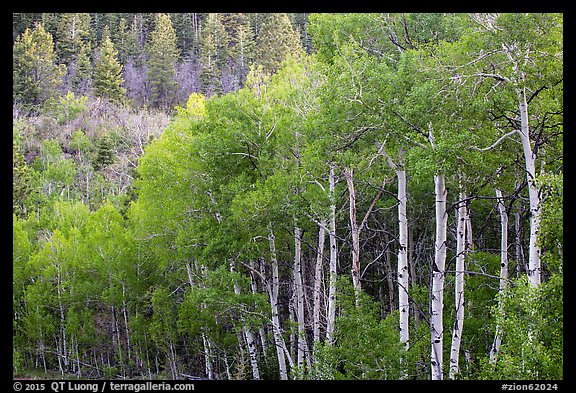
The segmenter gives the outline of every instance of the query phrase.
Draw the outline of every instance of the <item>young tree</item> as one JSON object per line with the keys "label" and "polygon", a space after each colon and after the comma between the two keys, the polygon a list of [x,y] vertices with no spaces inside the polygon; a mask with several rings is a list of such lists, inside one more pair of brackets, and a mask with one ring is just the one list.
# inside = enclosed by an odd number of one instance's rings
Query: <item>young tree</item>
{"label": "young tree", "polygon": [[117,59],[118,54],[109,36],[105,37],[100,46],[99,57],[95,66],[94,83],[94,91],[96,96],[106,98],[111,101],[120,102],[124,99],[126,90],[121,86],[124,82],[122,75],[122,68]]}
{"label": "young tree", "polygon": [[148,61],[147,59],[148,69],[147,76],[151,86],[151,99],[154,106],[167,109],[171,106],[174,98],[176,86],[174,81],[175,69],[180,53],[177,44],[177,37],[171,21],[168,15],[164,14],[158,14],[155,20],[155,29],[150,33],[147,48]]}
{"label": "young tree", "polygon": [[67,68],[63,65],[57,66],[52,35],[45,31],[42,24],[38,24],[34,30],[26,29],[23,34],[16,39],[13,48],[13,101],[20,102],[30,108],[37,110],[47,100],[58,95],[58,89],[62,82],[62,78]]}
{"label": "young tree", "polygon": [[302,47],[300,39],[294,30],[287,14],[283,13],[272,13],[265,14],[260,29],[257,34],[257,39],[256,43],[257,51],[255,60],[255,64],[262,65],[265,72],[269,73],[273,73],[279,70],[282,62],[288,55],[293,56],[299,56],[302,52]]}
{"label": "young tree", "polygon": [[[505,120],[496,123],[508,125],[513,131],[506,132],[489,147],[483,147],[482,150],[488,150],[514,135],[519,136],[522,147],[530,204],[530,236],[528,274],[532,286],[538,286],[542,280],[541,252],[537,244],[537,240],[540,224],[540,202],[539,191],[536,185],[537,174],[536,169],[537,154],[543,142],[542,135],[545,125],[545,118],[559,114],[545,110],[541,113],[538,103],[544,90],[552,89],[562,82],[562,16],[558,14],[474,14],[473,18],[484,30],[486,50],[466,65],[473,67],[471,74],[461,73],[460,78],[467,79],[471,76],[476,79],[489,80],[500,89],[494,91],[499,92],[503,90],[509,100],[503,108],[494,108],[494,118]],[[541,118],[540,133],[536,134],[530,123],[529,103],[534,100],[536,108],[534,117]],[[507,112],[516,112],[513,119]],[[511,108],[506,106],[515,102]]]}
{"label": "young tree", "polygon": [[228,60],[228,48],[230,39],[223,23],[223,16],[219,13],[208,13],[202,32],[201,47],[201,60],[203,67],[202,72],[200,77],[203,84],[203,89],[208,95],[215,94],[222,92],[222,71]]}
{"label": "young tree", "polygon": [[86,45],[92,41],[91,18],[89,13],[64,13],[58,15],[56,34],[55,32],[56,50],[57,58],[59,63],[68,65],[75,61],[82,45]]}

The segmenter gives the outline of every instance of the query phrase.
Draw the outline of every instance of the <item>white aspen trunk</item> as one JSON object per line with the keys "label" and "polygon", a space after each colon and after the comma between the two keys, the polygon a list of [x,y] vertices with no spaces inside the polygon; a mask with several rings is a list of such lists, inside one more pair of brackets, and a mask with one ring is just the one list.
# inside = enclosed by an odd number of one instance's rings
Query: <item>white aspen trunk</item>
{"label": "white aspen trunk", "polygon": [[68,356],[67,339],[66,334],[65,315],[62,301],[61,296],[61,275],[60,266],[57,266],[58,271],[57,292],[59,305],[60,317],[61,346],[61,348],[59,351],[64,362],[64,368],[60,367],[62,373],[68,370],[69,362]]}
{"label": "white aspen trunk", "polygon": [[320,341],[321,327],[321,314],[320,316],[321,307],[322,276],[324,255],[324,247],[326,235],[325,227],[327,223],[324,219],[319,225],[318,236],[318,243],[316,265],[315,265],[313,297],[313,339],[315,343]]}
{"label": "white aspen trunk", "polygon": [[[268,347],[266,339],[266,334],[263,324],[259,329],[260,342],[265,363],[267,363],[267,355],[266,357]],[[258,292],[257,283],[256,279],[253,273],[251,273],[251,290],[254,295]],[[260,262],[257,270],[254,265],[254,261],[250,261],[249,264],[252,268],[258,271],[262,271]],[[262,273],[262,278],[266,277]]]}
{"label": "white aspen trunk", "polygon": [[[259,368],[258,366],[256,348],[255,342],[254,335],[246,325],[241,329],[241,333],[244,335],[246,342],[252,370],[253,380],[259,380],[260,378]],[[241,294],[240,287],[235,284],[234,287],[234,292],[237,296]],[[234,271],[234,262],[232,260],[230,266],[231,271]]]}
{"label": "white aspen trunk", "polygon": [[359,247],[360,249],[359,236],[359,228],[356,217],[357,217],[355,192],[353,178],[353,171],[349,168],[344,168],[344,175],[347,182],[349,197],[349,212],[352,241],[352,264],[351,271],[353,283],[356,295],[356,302],[358,305],[360,290],[361,292],[360,270]]}
{"label": "white aspen trunk", "polygon": [[122,283],[123,306],[123,313],[125,325],[126,339],[128,360],[132,359],[131,349],[130,332],[128,324],[127,308],[125,292],[125,284],[123,281]]}
{"label": "white aspen trunk", "polygon": [[455,379],[460,370],[459,365],[459,358],[463,327],[464,315],[464,279],[465,263],[466,241],[466,232],[467,212],[466,203],[463,201],[466,197],[460,184],[460,192],[459,196],[460,200],[459,206],[457,212],[457,229],[456,233],[457,241],[455,279],[455,319],[452,337],[452,341],[450,357],[450,364],[449,379]]}
{"label": "white aspen trunk", "polygon": [[432,268],[431,308],[430,328],[431,334],[431,380],[443,380],[443,375],[442,369],[443,361],[443,301],[445,260],[446,258],[446,234],[447,226],[446,195],[445,178],[443,174],[434,175],[435,189],[436,229],[435,252],[435,257]]}
{"label": "white aspen trunk", "polygon": [[406,187],[407,189],[406,173],[404,167],[404,153],[403,149],[399,149],[399,160],[397,166],[384,149],[384,145],[380,145],[379,151],[387,160],[388,164],[394,171],[398,180],[398,190],[397,194],[398,200],[399,247],[397,272],[398,292],[399,325],[400,331],[400,341],[405,345],[405,349],[409,350],[409,298],[408,294],[409,284],[408,237],[407,198]]}
{"label": "white aspen trunk", "polygon": [[254,335],[249,328],[245,327],[244,332],[247,343],[252,370],[253,380],[260,380],[260,374],[257,359],[257,352],[255,344],[256,340]]}
{"label": "white aspen trunk", "polygon": [[285,357],[285,345],[281,336],[279,312],[278,308],[279,274],[278,263],[275,244],[275,237],[272,228],[270,224],[269,231],[269,242],[272,266],[272,282],[269,294],[271,304],[273,333],[277,354],[280,377],[281,380],[287,380],[288,376]]}
{"label": "white aspen trunk", "polygon": [[[500,189],[496,189],[495,191],[497,199],[497,205],[501,222],[501,255],[500,272],[499,293],[501,297],[507,284],[509,272],[508,271],[508,255],[507,251],[508,247],[508,216],[503,201],[502,194]],[[490,363],[494,364],[500,349],[502,334],[501,329],[498,325],[496,329],[494,341],[490,351]],[[501,299],[499,302],[499,307],[502,308]]]}
{"label": "white aspen trunk", "polygon": [[204,350],[204,354],[206,373],[208,379],[213,380],[214,378],[214,371],[211,359],[211,346],[210,342],[206,337],[204,333],[201,334],[201,335],[203,342]]}
{"label": "white aspen trunk", "polygon": [[530,207],[530,239],[529,248],[528,277],[531,284],[534,288],[541,283],[541,270],[540,251],[537,240],[540,224],[540,205],[538,189],[535,183],[536,178],[535,167],[535,156],[531,147],[529,131],[527,102],[524,88],[518,90],[520,115],[521,119],[521,129],[519,133],[523,148],[525,163],[525,167],[528,184]]}
{"label": "white aspen trunk", "polygon": [[333,344],[333,337],[336,313],[336,290],[337,268],[337,252],[336,229],[336,211],[334,191],[335,189],[335,183],[334,166],[331,164],[329,174],[329,196],[331,204],[330,209],[330,219],[329,238],[330,248],[329,271],[328,311],[326,331],[326,340],[329,344]]}
{"label": "white aspen trunk", "polygon": [[293,270],[294,283],[296,307],[295,308],[298,329],[297,346],[297,361],[298,367],[302,370],[305,365],[306,360],[308,356],[308,347],[305,328],[304,297],[304,291],[302,275],[301,252],[301,229],[295,225],[294,230],[295,252]]}
{"label": "white aspen trunk", "polygon": [[406,174],[404,169],[401,167],[395,171],[398,179],[398,201],[399,244],[397,274],[398,288],[399,329],[400,327],[400,341],[405,345],[405,349],[409,350],[409,298],[408,294],[409,284],[408,243],[408,230],[407,207],[406,178]]}

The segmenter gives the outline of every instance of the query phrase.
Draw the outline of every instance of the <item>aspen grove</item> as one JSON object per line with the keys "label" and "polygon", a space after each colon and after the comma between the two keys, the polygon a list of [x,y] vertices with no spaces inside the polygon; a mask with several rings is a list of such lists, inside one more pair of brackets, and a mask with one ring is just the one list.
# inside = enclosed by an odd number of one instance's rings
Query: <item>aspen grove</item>
{"label": "aspen grove", "polygon": [[563,380],[563,15],[558,13],[384,13],[240,14],[230,13],[132,14],[38,14],[13,14],[13,376],[18,377],[102,379],[325,380],[345,379],[442,380],[518,379]]}

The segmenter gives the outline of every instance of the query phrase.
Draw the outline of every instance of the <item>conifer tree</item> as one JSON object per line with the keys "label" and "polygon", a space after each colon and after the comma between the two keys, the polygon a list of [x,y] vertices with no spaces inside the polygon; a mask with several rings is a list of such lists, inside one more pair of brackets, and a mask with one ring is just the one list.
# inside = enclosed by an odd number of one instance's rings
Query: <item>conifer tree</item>
{"label": "conifer tree", "polygon": [[224,26],[222,18],[222,14],[216,13],[209,13],[204,26],[201,42],[201,52],[202,56],[201,61],[203,66],[201,76],[203,89],[208,94],[221,92],[221,74],[227,58],[227,50],[229,42],[229,38]]}
{"label": "conifer tree", "polygon": [[287,13],[272,13],[266,15],[257,38],[257,45],[256,64],[262,65],[265,72],[275,73],[281,66],[282,62],[288,55],[297,56],[302,53],[302,48],[298,34],[293,28]]}
{"label": "conifer tree", "polygon": [[92,76],[93,68],[90,54],[91,48],[89,43],[83,43],[80,48],[74,64],[74,74],[71,81],[73,90],[81,94],[85,94],[89,88],[92,81]]}
{"label": "conifer tree", "polygon": [[90,41],[91,33],[90,23],[91,19],[89,13],[66,13],[59,16],[55,34],[56,44],[56,50],[59,63],[69,64],[76,59],[82,45]]}
{"label": "conifer tree", "polygon": [[113,38],[113,41],[118,51],[118,59],[121,64],[125,64],[127,60],[129,53],[130,29],[127,19],[123,17],[120,20],[117,32]]}
{"label": "conifer tree", "polygon": [[109,36],[106,36],[103,41],[100,48],[100,56],[96,65],[94,83],[94,91],[96,96],[101,97],[105,97],[113,101],[121,101],[125,95],[125,89],[121,86],[124,81],[121,74],[122,69],[122,65],[118,63],[117,58],[118,54]]}
{"label": "conifer tree", "polygon": [[239,13],[224,14],[224,25],[228,34],[229,42],[227,52],[232,64],[230,65],[234,70],[237,77],[242,80],[245,80],[249,67],[253,60],[255,55],[255,36],[247,14]]}
{"label": "conifer tree", "polygon": [[55,63],[55,56],[52,35],[45,31],[42,24],[38,24],[34,30],[26,29],[24,33],[17,39],[13,47],[13,99],[20,102],[25,105],[35,106],[43,103],[49,98],[58,94],[57,89],[62,83],[61,78],[65,72],[66,66],[57,66]]}
{"label": "conifer tree", "polygon": [[176,83],[174,80],[175,72],[175,68],[180,52],[177,46],[177,37],[171,21],[168,15],[164,14],[157,14],[155,30],[151,33],[147,48],[149,70],[147,76],[151,86],[152,104],[158,107],[167,108],[171,103],[174,97],[176,88]]}

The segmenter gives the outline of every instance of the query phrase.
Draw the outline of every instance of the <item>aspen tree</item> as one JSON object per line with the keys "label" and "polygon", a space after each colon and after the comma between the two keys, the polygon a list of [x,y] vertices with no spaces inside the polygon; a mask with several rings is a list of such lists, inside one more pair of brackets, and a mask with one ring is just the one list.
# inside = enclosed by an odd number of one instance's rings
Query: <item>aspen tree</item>
{"label": "aspen tree", "polygon": [[384,148],[384,144],[379,145],[379,153],[385,157],[389,166],[394,170],[398,179],[398,190],[397,194],[398,200],[399,243],[397,273],[398,291],[399,326],[400,330],[400,340],[408,351],[409,348],[409,298],[408,294],[409,282],[408,240],[408,228],[407,207],[406,174],[403,159],[404,151],[400,148],[398,165],[396,164],[386,152]]}
{"label": "aspen tree", "polygon": [[459,200],[457,211],[457,226],[456,235],[457,239],[456,256],[455,283],[455,297],[454,302],[456,315],[453,329],[451,350],[450,355],[450,368],[449,375],[450,379],[455,379],[460,370],[459,363],[460,348],[462,339],[464,318],[464,280],[466,244],[467,209],[465,200],[466,196],[463,190],[460,179],[459,185],[460,187]]}
{"label": "aspen tree", "polygon": [[[507,286],[508,278],[508,216],[503,201],[502,193],[500,189],[496,188],[495,192],[497,199],[497,207],[500,217],[501,225],[500,266],[499,297],[504,296],[504,292]],[[495,363],[500,348],[502,337],[501,327],[497,326],[493,343],[490,350],[489,358],[491,363]],[[502,308],[501,300],[498,307]]]}

